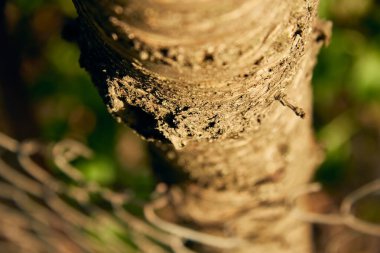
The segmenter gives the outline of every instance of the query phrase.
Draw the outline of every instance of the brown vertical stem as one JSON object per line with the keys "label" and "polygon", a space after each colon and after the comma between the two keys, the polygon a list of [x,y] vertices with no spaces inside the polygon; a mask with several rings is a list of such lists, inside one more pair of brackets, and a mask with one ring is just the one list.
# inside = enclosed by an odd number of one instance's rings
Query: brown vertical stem
{"label": "brown vertical stem", "polygon": [[[322,43],[320,33],[325,29],[316,21],[317,0],[282,1],[228,0],[164,1],[160,0],[102,1],[89,1],[73,0],[78,10],[81,34],[78,40],[82,52],[81,63],[90,73],[109,109],[118,121],[125,122],[147,139],[154,141],[154,154],[163,162],[156,170],[156,176],[172,185],[167,197],[176,221],[204,232],[241,239],[244,243],[225,252],[311,252],[311,247],[308,226],[296,220],[292,215],[288,203],[289,196],[294,189],[307,182],[320,160],[320,153],[314,141],[311,126],[311,95],[310,80],[317,53]],[[200,247],[200,251],[209,252],[208,248]]]}

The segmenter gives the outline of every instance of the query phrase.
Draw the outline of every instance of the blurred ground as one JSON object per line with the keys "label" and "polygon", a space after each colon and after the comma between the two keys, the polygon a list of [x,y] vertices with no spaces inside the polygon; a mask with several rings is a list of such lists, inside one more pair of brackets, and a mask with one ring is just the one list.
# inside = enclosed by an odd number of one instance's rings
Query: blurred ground
{"label": "blurred ground", "polygon": [[[75,44],[63,40],[61,35],[63,26],[69,24],[76,14],[71,2],[67,0],[12,0],[0,8],[4,8],[6,14],[0,23],[0,85],[0,130],[17,139],[36,138],[47,143],[69,138],[74,138],[84,143],[93,150],[96,155],[93,159],[79,162],[76,165],[84,174],[89,181],[93,180],[102,185],[118,188],[129,188],[145,199],[153,189],[153,181],[149,171],[149,164],[144,143],[129,130],[117,124],[110,116],[86,73],[78,66],[79,52]],[[345,196],[354,189],[380,176],[380,0],[322,0],[320,10],[321,16],[334,22],[333,38],[330,45],[322,50],[314,75],[314,122],[318,138],[326,152],[326,160],[315,175],[315,179],[321,182],[338,203]],[[378,195],[363,202],[357,209],[363,219],[380,224],[380,199]],[[66,30],[65,36],[70,38],[70,30]]]}

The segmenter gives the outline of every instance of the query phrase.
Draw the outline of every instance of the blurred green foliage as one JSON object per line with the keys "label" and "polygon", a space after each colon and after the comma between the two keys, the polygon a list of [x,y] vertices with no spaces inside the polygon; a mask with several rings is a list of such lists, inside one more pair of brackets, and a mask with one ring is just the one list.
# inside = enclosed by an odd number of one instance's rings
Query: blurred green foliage
{"label": "blurred green foliage", "polygon": [[[153,180],[150,174],[148,162],[145,155],[137,161],[123,161],[125,153],[145,152],[145,147],[138,138],[120,138],[127,129],[115,121],[108,112],[89,76],[79,65],[80,52],[75,43],[68,42],[62,39],[61,32],[63,26],[67,20],[76,16],[76,12],[72,2],[67,0],[15,0],[9,1],[6,11],[12,32],[17,35],[21,30],[28,30],[28,40],[23,33],[17,39],[21,41],[26,50],[22,52],[22,64],[21,74],[27,85],[40,130],[40,138],[48,142],[54,142],[67,138],[77,139],[84,143],[94,151],[94,158],[87,160],[80,160],[75,162],[75,166],[82,171],[86,179],[90,181],[96,181],[102,185],[120,188],[130,188],[136,193],[137,197],[148,198],[153,186]],[[128,144],[119,149],[123,141]],[[128,162],[134,166],[128,166]]]}
{"label": "blurred green foliage", "polygon": [[317,132],[318,138],[326,150],[326,160],[317,173],[316,178],[335,192],[351,190],[361,184],[368,182],[371,178],[378,177],[380,173],[380,160],[375,158],[380,150],[379,138],[380,120],[380,2],[373,0],[354,1],[350,0],[321,0],[320,15],[324,18],[333,21],[334,27],[330,46],[322,50],[314,74],[314,121]]}
{"label": "blurred green foliage", "polygon": [[32,0],[34,1],[26,0],[12,0],[12,2],[14,2],[16,6],[18,6],[25,16],[25,14],[31,14],[35,11],[36,11],[43,6],[46,5],[50,4],[55,5],[62,10],[63,13],[69,16],[70,16],[74,17],[76,13],[75,9],[71,1],[63,0]]}

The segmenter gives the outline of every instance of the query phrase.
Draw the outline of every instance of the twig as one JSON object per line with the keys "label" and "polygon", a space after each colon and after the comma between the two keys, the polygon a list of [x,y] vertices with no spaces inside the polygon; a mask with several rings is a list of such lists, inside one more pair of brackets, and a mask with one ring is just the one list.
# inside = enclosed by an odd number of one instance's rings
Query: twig
{"label": "twig", "polygon": [[200,232],[187,228],[171,223],[160,218],[155,212],[156,209],[161,209],[167,205],[167,199],[164,197],[160,197],[151,203],[144,206],[144,214],[148,221],[157,227],[171,234],[176,235],[182,238],[187,239],[207,245],[218,248],[227,249],[231,249],[240,247],[245,241],[241,239],[237,238],[229,238],[216,236]]}
{"label": "twig", "polygon": [[365,185],[346,196],[343,201],[340,209],[346,225],[357,231],[375,236],[380,236],[380,225],[372,224],[363,220],[358,219],[353,213],[353,205],[361,199],[371,194],[371,193],[380,192],[380,179],[371,182]]}
{"label": "twig", "polygon": [[288,95],[284,94],[286,93],[280,92],[274,96],[275,100],[277,100],[284,106],[289,108],[298,116],[302,118],[303,118],[307,115],[306,114],[303,109],[292,104],[287,100],[286,96]]}
{"label": "twig", "polygon": [[380,179],[377,179],[363,186],[350,194],[344,198],[340,207],[340,213],[336,214],[320,214],[303,210],[298,207],[296,203],[299,198],[307,195],[311,193],[320,191],[322,187],[318,184],[312,184],[302,188],[294,192],[290,198],[291,202],[291,206],[294,207],[293,214],[296,218],[307,222],[314,223],[318,223],[330,225],[344,225],[356,231],[369,235],[376,236],[380,237],[380,226],[375,224],[370,223],[360,219],[355,216],[352,209],[353,209],[354,204],[371,193],[380,192]]}

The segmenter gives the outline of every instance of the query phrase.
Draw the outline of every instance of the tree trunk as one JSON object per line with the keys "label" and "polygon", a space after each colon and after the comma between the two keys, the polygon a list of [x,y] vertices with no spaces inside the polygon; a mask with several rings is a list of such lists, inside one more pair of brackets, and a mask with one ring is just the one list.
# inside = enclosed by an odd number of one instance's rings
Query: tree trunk
{"label": "tree trunk", "polygon": [[288,201],[291,192],[308,181],[321,159],[321,153],[315,143],[311,126],[311,105],[312,99],[310,82],[317,52],[327,37],[328,26],[316,20],[317,0],[276,0],[270,1],[248,0],[132,0],[128,1],[92,0],[74,0],[79,16],[80,30],[78,40],[82,53],[81,63],[91,75],[110,111],[119,122],[125,122],[145,138],[153,141],[153,151],[156,163],[155,172],[160,180],[170,185],[167,211],[171,211],[175,221],[203,232],[227,238],[223,243],[207,243],[215,247],[194,246],[199,252],[279,252],[306,253],[311,251],[309,226],[296,220],[291,214]]}

